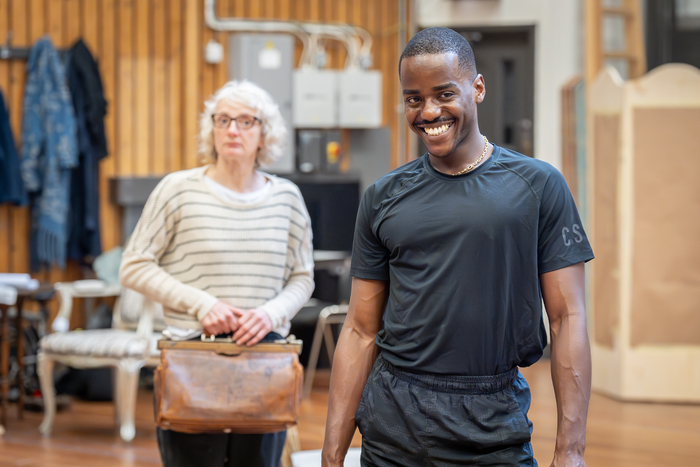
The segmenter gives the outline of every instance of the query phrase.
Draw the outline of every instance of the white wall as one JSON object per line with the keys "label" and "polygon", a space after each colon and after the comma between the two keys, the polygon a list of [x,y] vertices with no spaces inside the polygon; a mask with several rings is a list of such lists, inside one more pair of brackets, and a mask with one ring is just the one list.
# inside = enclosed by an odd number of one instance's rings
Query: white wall
{"label": "white wall", "polygon": [[525,25],[535,25],[535,142],[535,157],[548,161],[561,170],[561,87],[574,76],[583,74],[584,65],[583,48],[583,9],[581,0],[415,0],[416,20],[420,28],[435,26],[454,27]]}

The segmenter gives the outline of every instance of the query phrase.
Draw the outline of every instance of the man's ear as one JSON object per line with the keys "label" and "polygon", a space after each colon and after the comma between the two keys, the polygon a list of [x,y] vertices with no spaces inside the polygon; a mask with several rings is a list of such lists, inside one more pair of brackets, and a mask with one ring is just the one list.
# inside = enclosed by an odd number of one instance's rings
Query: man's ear
{"label": "man's ear", "polygon": [[474,101],[478,104],[484,101],[485,95],[485,84],[483,76],[479,73],[475,79],[474,78],[473,85],[473,91]]}

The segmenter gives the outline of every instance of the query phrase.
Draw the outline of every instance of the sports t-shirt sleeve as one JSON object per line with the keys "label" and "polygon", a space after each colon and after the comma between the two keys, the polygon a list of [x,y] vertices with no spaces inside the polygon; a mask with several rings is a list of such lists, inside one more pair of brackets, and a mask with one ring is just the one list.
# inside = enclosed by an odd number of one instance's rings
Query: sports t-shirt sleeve
{"label": "sports t-shirt sleeve", "polygon": [[552,168],[542,187],[540,202],[540,211],[538,229],[538,270],[540,274],[563,268],[584,261],[588,261],[595,258],[585,232],[575,203],[563,176],[556,169]]}
{"label": "sports t-shirt sleeve", "polygon": [[375,186],[371,185],[364,193],[357,216],[353,245],[351,268],[351,275],[360,279],[379,280],[389,280],[389,252],[377,235],[376,224],[374,217],[378,210],[374,200]]}

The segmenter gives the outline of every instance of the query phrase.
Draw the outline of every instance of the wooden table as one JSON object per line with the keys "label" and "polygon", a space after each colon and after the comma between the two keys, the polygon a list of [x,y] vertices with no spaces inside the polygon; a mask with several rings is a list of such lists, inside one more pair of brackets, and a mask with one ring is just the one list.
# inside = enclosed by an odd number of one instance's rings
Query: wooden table
{"label": "wooden table", "polygon": [[[18,403],[18,418],[23,419],[24,399],[24,383],[23,379],[24,369],[24,336],[22,322],[22,309],[25,299],[30,299],[38,301],[43,304],[53,297],[54,289],[52,284],[42,283],[37,289],[30,289],[15,287],[17,291],[15,326],[17,331],[16,346],[16,356],[18,364],[18,372],[15,382],[19,390]],[[0,319],[0,347],[1,351],[0,366],[0,424],[6,427],[6,417],[9,395],[9,390],[11,382],[8,376],[11,346],[9,306],[0,304],[0,311],[2,315]]]}

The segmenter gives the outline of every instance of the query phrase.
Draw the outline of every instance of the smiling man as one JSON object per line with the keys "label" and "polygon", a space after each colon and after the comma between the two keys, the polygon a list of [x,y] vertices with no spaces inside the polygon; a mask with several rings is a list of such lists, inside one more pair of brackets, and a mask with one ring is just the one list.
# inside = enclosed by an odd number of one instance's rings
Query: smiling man
{"label": "smiling man", "polygon": [[546,341],[541,303],[544,298],[552,336],[552,374],[559,415],[553,466],[582,466],[591,371],[584,302],[584,262],[594,258],[570,193],[561,174],[548,164],[493,145],[478,131],[477,106],[485,97],[484,77],[478,74],[470,46],[464,38],[450,29],[432,28],[419,32],[408,44],[398,63],[407,123],[425,143],[428,153],[384,176],[365,191],[358,216],[352,259],[353,285],[349,312],[339,341],[333,368],[322,465],[340,466],[357,425],[362,433],[362,464],[366,466],[535,465],[530,440],[533,426],[526,416],[531,403],[529,387],[517,368],[530,365],[541,358]]}

